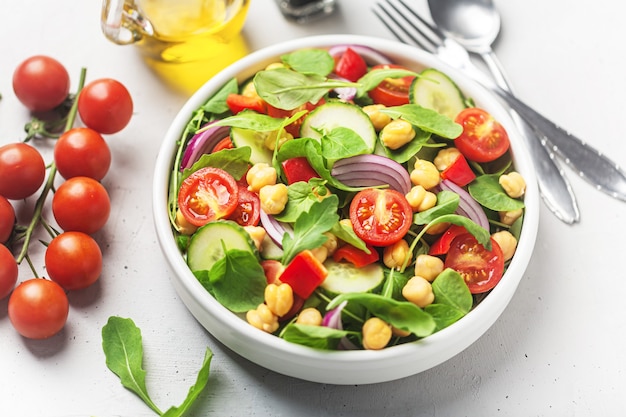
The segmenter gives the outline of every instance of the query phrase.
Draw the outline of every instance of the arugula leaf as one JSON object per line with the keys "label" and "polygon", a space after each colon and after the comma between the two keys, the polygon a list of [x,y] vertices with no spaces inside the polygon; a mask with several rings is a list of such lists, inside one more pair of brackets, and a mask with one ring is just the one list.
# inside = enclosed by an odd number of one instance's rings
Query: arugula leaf
{"label": "arugula leaf", "polygon": [[[210,293],[224,306],[235,313],[239,313],[254,309],[264,301],[264,292],[267,282],[263,269],[256,258],[250,251],[232,249],[225,251],[224,257],[215,263],[211,268],[208,274],[208,283],[210,287]],[[202,284],[205,288],[207,283],[203,279]]]}
{"label": "arugula leaf", "polygon": [[498,175],[481,175],[474,180],[468,187],[468,190],[471,196],[481,205],[495,211],[510,211],[519,209],[524,207],[523,201],[509,197],[500,185],[498,181]]}
{"label": "arugula leaf", "polygon": [[313,178],[307,182],[302,181],[294,183],[288,186],[288,201],[283,212],[277,215],[274,215],[275,219],[282,222],[291,223],[295,222],[301,214],[308,211],[312,205],[319,201],[318,195],[315,191],[320,187],[324,185],[326,181],[319,178]]}
{"label": "arugula leaf", "polygon": [[345,127],[337,127],[326,133],[321,138],[321,147],[323,156],[328,160],[332,160],[334,161],[369,152],[368,147],[362,137],[353,130]]}
{"label": "arugula leaf", "polygon": [[439,217],[425,225],[425,229],[440,223],[450,223],[462,226],[477,239],[476,240],[488,250],[491,250],[491,243],[489,231],[474,222],[468,218],[464,216],[453,214],[448,214]]}
{"label": "arugula leaf", "polygon": [[184,170],[182,177],[182,180],[186,179],[189,175],[203,167],[213,167],[222,169],[232,175],[238,181],[246,173],[249,168],[250,164],[249,162],[251,153],[251,147],[240,147],[242,148],[224,149],[216,153],[204,154],[189,168]]}
{"label": "arugula leaf", "polygon": [[434,303],[426,307],[425,311],[433,316],[437,324],[437,330],[442,329],[457,321],[471,310],[473,303],[473,298],[466,283],[458,272],[448,268],[443,271],[432,283],[432,288],[435,295]]}
{"label": "arugula leaf", "polygon": [[285,327],[281,334],[282,338],[290,342],[319,349],[330,350],[336,350],[340,340],[351,332],[323,326],[306,325],[291,323]]}
{"label": "arugula leaf", "polygon": [[327,309],[330,310],[336,307],[343,301],[362,305],[374,316],[378,317],[396,328],[409,331],[419,337],[424,337],[432,334],[436,327],[436,324],[433,318],[413,303],[406,301],[398,301],[379,294],[371,293],[345,293],[336,297],[328,304]]}
{"label": "arugula leaf", "polygon": [[217,114],[221,114],[230,110],[226,103],[226,98],[229,94],[234,93],[238,93],[238,83],[236,78],[232,78],[222,87],[210,98],[202,105],[200,109],[206,112]]}
{"label": "arugula leaf", "polygon": [[164,414],[151,400],[145,385],[145,372],[142,368],[143,354],[142,339],[140,330],[131,319],[111,316],[106,324],[102,329],[102,344],[106,359],[107,367],[119,377],[122,385],[136,394],[157,414],[166,417],[181,417],[190,409],[207,385],[210,371],[210,365],[213,354],[209,348],[206,349],[202,366],[198,373],[195,383],[191,386],[185,399],[179,407],[170,407]]}
{"label": "arugula leaf", "polygon": [[107,367],[119,377],[123,386],[138,395],[152,410],[161,416],[162,412],[159,409],[152,401],[147,391],[145,380],[146,371],[142,368],[143,354],[142,340],[141,333],[132,320],[113,316],[109,318],[107,323],[102,329],[102,346],[105,354]]}
{"label": "arugula leaf", "polygon": [[332,56],[326,50],[318,49],[303,49],[281,56],[281,60],[291,68],[303,74],[314,74],[322,76],[326,76],[331,73],[335,66],[335,62]]}
{"label": "arugula leaf", "polygon": [[323,234],[331,229],[333,225],[339,221],[339,215],[337,214],[338,204],[338,199],[336,195],[331,195],[322,200],[314,203],[308,211],[301,214],[294,224],[293,237],[286,233],[283,239],[283,255],[282,262],[285,266],[291,261],[296,254],[306,249],[312,249],[321,246],[328,238]]}
{"label": "arugula leaf", "polygon": [[393,118],[401,118],[427,132],[433,133],[441,137],[446,138],[453,139],[459,136],[463,130],[462,126],[446,116],[434,110],[423,107],[416,104],[405,104],[405,105],[381,109],[380,111],[387,114]]}
{"label": "arugula leaf", "polygon": [[200,394],[205,388],[208,382],[210,370],[210,365],[213,354],[211,350],[207,348],[202,365],[195,382],[190,388],[184,401],[179,407],[172,407],[162,414],[163,417],[181,417],[188,411],[195,402]]}
{"label": "arugula leaf", "polygon": [[274,107],[285,110],[292,110],[308,102],[316,103],[333,88],[354,86],[356,84],[339,80],[328,80],[322,76],[314,74],[304,74],[285,68],[278,68],[258,72],[254,77],[254,84],[257,92],[261,98]]}
{"label": "arugula leaf", "polygon": [[370,91],[377,87],[381,82],[387,78],[402,78],[408,76],[419,76],[419,74],[410,70],[389,68],[381,68],[372,70],[367,73],[357,81],[358,84],[356,96],[360,98],[365,96]]}

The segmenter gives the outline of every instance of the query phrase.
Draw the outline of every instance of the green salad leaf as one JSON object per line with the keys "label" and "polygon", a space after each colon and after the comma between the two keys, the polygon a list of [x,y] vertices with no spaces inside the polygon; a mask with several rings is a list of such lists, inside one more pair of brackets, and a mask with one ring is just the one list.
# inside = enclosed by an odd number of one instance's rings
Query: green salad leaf
{"label": "green salad leaf", "polygon": [[294,70],[304,74],[311,74],[323,76],[326,76],[331,73],[335,66],[335,61],[327,50],[311,48],[299,50],[281,56],[281,61]]}
{"label": "green salad leaf", "polygon": [[471,196],[481,205],[495,211],[510,211],[519,209],[524,207],[523,201],[509,197],[500,185],[498,181],[498,175],[480,175],[468,186],[468,190]]}

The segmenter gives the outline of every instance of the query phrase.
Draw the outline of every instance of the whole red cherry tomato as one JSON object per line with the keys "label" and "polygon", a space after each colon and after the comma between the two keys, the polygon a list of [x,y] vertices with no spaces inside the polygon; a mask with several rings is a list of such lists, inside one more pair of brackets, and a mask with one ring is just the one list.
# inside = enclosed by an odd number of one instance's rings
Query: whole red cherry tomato
{"label": "whole red cherry tomato", "polygon": [[4,245],[0,244],[0,299],[4,299],[13,289],[18,277],[18,266],[14,257],[10,250]]}
{"label": "whole red cherry tomato", "polygon": [[18,99],[30,110],[34,112],[42,112],[51,110],[60,105],[68,97],[70,86],[70,80],[68,72],[62,64],[49,56],[37,55],[27,59],[18,66],[14,72],[12,82],[14,91]]}
{"label": "whole red cherry tomato", "polygon": [[110,211],[110,200],[106,189],[96,180],[86,177],[73,177],[60,185],[53,196],[52,205],[52,212],[59,226],[65,231],[79,231],[89,234],[93,234],[102,228],[108,219]]}
{"label": "whole red cherry tomato", "polygon": [[62,286],[66,290],[76,290],[85,288],[96,282],[100,276],[102,269],[102,254],[100,248],[95,240],[90,236],[81,232],[62,232],[51,241],[46,249],[45,256],[45,265],[50,279]]}
{"label": "whole red cherry tomato", "polygon": [[0,195],[12,200],[18,200],[26,198],[30,196],[36,192],[42,184],[45,178],[45,163],[40,153],[33,147],[24,143],[12,143],[0,147]]}
{"label": "whole red cherry tomato", "polygon": [[126,127],[132,117],[133,109],[133,102],[130,94],[124,85],[113,79],[106,78],[93,81],[84,87],[79,95],[77,104],[80,117],[86,126],[102,134],[111,134],[116,133]]}
{"label": "whole red cherry tomato", "polygon": [[0,243],[6,243],[9,239],[12,233],[16,218],[14,209],[10,202],[4,197],[0,195]]}
{"label": "whole red cherry tomato", "polygon": [[69,130],[61,135],[55,144],[54,153],[54,159],[58,171],[63,177],[67,179],[78,176],[84,176],[92,178],[99,181],[105,176],[109,169],[111,161],[111,153],[107,144],[103,137],[95,130],[87,128],[78,127]]}

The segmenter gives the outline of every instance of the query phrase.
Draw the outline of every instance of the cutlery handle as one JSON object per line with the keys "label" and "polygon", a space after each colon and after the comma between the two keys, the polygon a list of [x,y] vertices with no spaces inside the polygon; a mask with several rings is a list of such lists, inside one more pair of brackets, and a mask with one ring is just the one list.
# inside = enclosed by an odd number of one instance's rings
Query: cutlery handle
{"label": "cutlery handle", "polygon": [[[523,120],[515,110],[508,108],[511,116],[527,146],[532,158],[537,174],[537,181],[542,199],[551,212],[562,221],[568,224],[579,222],[580,214],[575,197],[571,187],[564,173],[555,158],[554,154],[548,147],[546,141],[541,139],[531,126]],[[504,72],[503,68],[493,51],[488,51],[480,54],[497,84],[503,89],[512,93],[512,87]]]}
{"label": "cutlery handle", "polygon": [[565,162],[578,172],[580,176],[588,181],[601,191],[619,200],[626,201],[626,174],[617,164],[595,149],[589,146],[583,141],[546,118],[507,91],[493,85],[486,85],[513,108],[551,144],[556,152],[564,158]]}

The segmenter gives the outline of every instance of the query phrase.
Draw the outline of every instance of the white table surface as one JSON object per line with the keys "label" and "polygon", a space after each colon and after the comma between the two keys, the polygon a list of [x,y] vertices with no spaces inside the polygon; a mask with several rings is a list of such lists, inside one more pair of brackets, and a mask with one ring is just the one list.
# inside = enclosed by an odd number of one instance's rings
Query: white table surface
{"label": "white table surface", "polygon": [[[7,299],[0,301],[0,416],[22,417],[125,416],[134,417],[155,415],[136,397],[125,389],[106,367],[101,345],[101,329],[111,314],[133,319],[143,333],[148,390],[161,409],[180,404],[194,379],[207,345],[214,353],[209,384],[190,415],[201,416],[613,416],[626,414],[626,279],[623,266],[626,205],[600,193],[568,170],[582,213],[581,223],[570,227],[560,222],[542,205],[536,251],[512,302],[494,326],[465,352],[430,370],[398,381],[363,386],[334,386],[305,382],[268,371],[228,351],[194,320],[169,283],[171,272],[160,254],[151,215],[151,186],[153,165],[162,137],[187,95],[166,86],[140,59],[135,48],[115,46],[106,40],[99,29],[100,1],[3,0],[0,4],[0,144],[23,139],[22,129],[29,116],[11,92],[11,75],[17,64],[30,55],[41,53],[55,57],[66,65],[75,84],[81,67],[88,67],[88,78],[113,77],[127,84],[135,100],[135,115],[127,129],[108,138],[115,161],[104,182],[113,200],[110,220],[97,237],[104,249],[104,270],[99,283],[86,290],[70,293],[70,315],[64,331],[47,341],[32,341],[20,337],[12,328],[7,315]],[[521,98],[626,166],[626,142],[622,128],[626,107],[625,3],[608,0],[587,1],[497,0],[505,27],[495,47]],[[393,38],[369,10],[374,0],[341,0],[338,13],[324,21],[300,26],[284,21],[271,0],[253,0],[244,33],[252,50],[286,39],[313,34],[350,33]]]}

